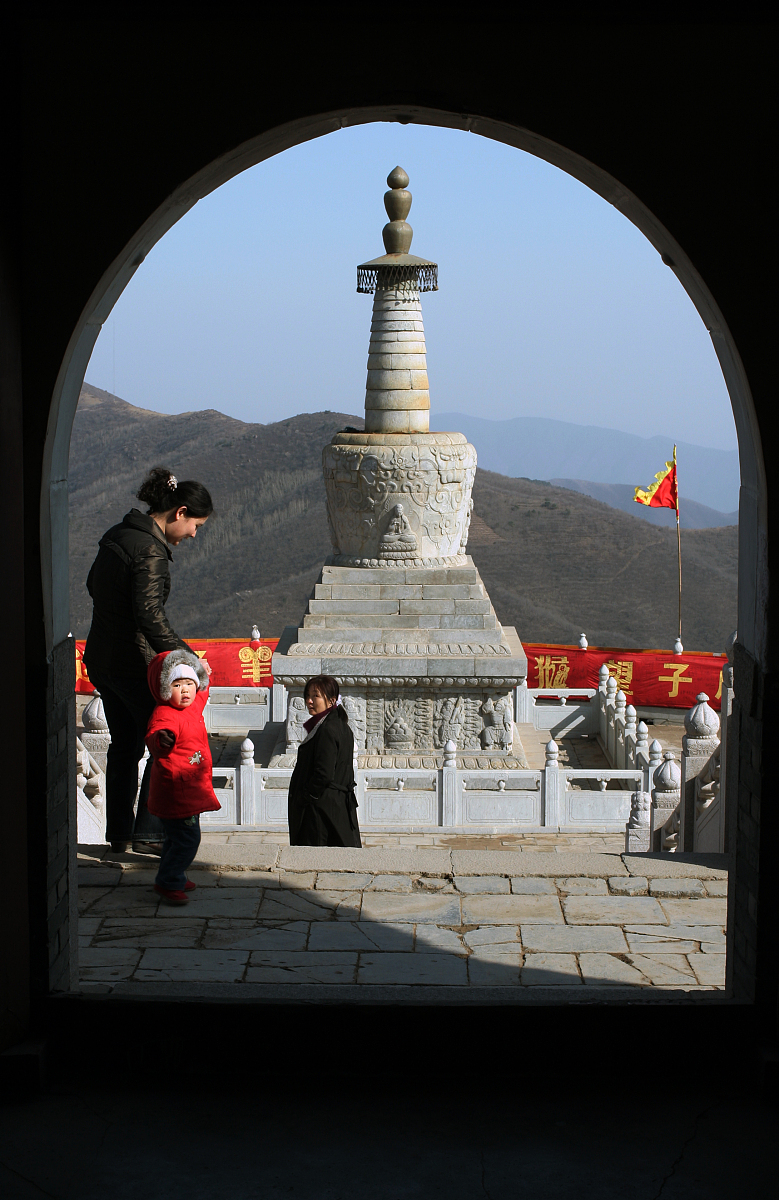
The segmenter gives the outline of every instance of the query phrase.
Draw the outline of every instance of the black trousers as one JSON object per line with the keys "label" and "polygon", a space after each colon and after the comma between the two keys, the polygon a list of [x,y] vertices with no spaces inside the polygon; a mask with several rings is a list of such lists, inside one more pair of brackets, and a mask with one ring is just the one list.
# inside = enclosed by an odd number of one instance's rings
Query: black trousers
{"label": "black trousers", "polygon": [[107,756],[106,785],[106,841],[110,842],[131,840],[161,842],[164,835],[162,822],[147,809],[151,760],[147,764],[142,781],[136,815],[133,810],[138,784],[138,765],[144,754],[146,728],[155,703],[145,679],[110,677],[90,671],[90,679],[102,698],[111,738]]}

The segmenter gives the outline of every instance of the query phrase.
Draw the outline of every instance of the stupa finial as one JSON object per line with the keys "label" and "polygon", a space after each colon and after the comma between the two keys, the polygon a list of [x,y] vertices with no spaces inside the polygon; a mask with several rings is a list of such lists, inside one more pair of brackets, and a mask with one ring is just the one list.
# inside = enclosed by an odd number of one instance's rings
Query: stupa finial
{"label": "stupa finial", "polygon": [[362,264],[358,268],[358,292],[369,293],[408,286],[419,292],[438,290],[437,273],[437,264],[409,254],[413,231],[406,219],[412,203],[412,194],[406,189],[410,179],[402,167],[396,166],[386,178],[390,190],[385,193],[384,202],[389,221],[381,231],[386,253],[381,257]]}

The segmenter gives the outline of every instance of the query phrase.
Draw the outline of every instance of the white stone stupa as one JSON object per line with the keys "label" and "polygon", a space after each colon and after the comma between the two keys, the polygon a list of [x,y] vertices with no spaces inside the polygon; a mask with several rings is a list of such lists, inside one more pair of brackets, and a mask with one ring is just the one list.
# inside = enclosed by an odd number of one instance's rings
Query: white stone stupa
{"label": "white stone stupa", "polygon": [[301,695],[307,678],[322,673],[338,677],[362,767],[438,767],[447,741],[456,742],[458,761],[468,769],[509,769],[526,765],[514,722],[513,689],[526,678],[527,661],[515,629],[501,627],[467,548],[477,452],[461,433],[429,432],[429,391],[420,292],[437,290],[437,264],[409,254],[413,231],[406,221],[412,202],[406,173],[398,166],[390,174],[384,199],[389,221],[382,231],[386,254],[358,267],[358,291],[374,294],[365,403],[365,432],[340,431],[323,450],[323,470],[333,554],[327,560],[299,628],[287,627],[273,657],[273,675],[288,691],[286,730],[270,765],[293,765],[307,715]]}

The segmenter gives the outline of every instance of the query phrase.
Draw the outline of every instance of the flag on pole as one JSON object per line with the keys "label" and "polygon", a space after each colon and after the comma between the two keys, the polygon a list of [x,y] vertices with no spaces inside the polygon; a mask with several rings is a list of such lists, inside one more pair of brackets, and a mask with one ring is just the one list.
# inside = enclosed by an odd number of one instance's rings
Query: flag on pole
{"label": "flag on pole", "polygon": [[645,490],[635,487],[635,502],[652,507],[666,507],[678,510],[678,491],[677,478],[676,447],[674,447],[673,460],[665,463],[666,469],[656,474],[655,481]]}

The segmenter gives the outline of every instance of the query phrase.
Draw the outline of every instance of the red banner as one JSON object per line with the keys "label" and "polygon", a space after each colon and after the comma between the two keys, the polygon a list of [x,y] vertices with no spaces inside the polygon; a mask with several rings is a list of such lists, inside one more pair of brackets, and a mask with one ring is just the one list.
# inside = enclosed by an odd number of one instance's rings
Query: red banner
{"label": "red banner", "polygon": [[[258,641],[242,639],[189,639],[188,644],[198,656],[205,659],[213,669],[210,681],[212,686],[270,687],[274,681],[271,672],[272,655],[278,643],[278,639],[262,639]],[[83,662],[84,641],[76,641],[76,693],[88,693],[94,691]]]}
{"label": "red banner", "polygon": [[597,689],[600,669],[605,662],[630,704],[655,707],[691,708],[700,692],[707,693],[712,708],[719,709],[721,700],[722,670],[727,660],[727,656],[696,652],[676,656],[671,651],[653,650],[632,650],[592,647],[582,651],[578,646],[530,644],[524,645],[528,660],[528,688]]}
{"label": "red banner", "polygon": [[[552,689],[597,688],[600,667],[605,662],[630,704],[662,707],[691,708],[701,690],[708,695],[712,707],[719,710],[722,684],[721,674],[727,656],[696,652],[676,656],[668,651],[588,647],[585,651],[576,646],[525,643],[524,647],[528,658],[528,687]],[[247,686],[268,687],[272,686],[271,659],[279,639],[251,641],[240,639],[197,639],[187,643],[212,666],[211,686]],[[94,690],[82,661],[85,642],[76,641],[76,692],[86,693]]]}

